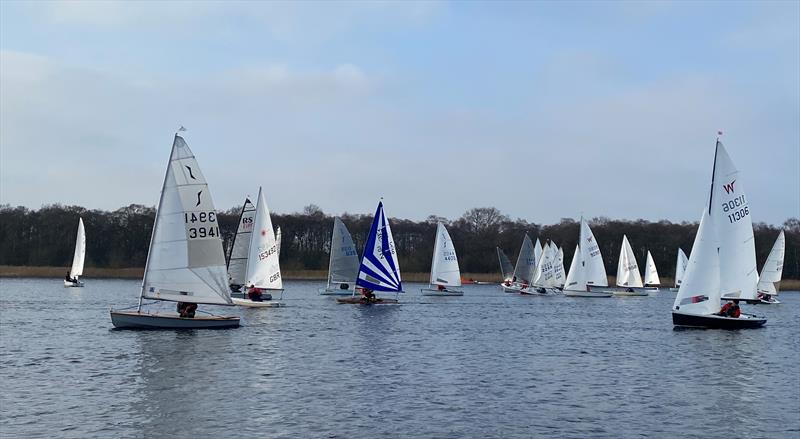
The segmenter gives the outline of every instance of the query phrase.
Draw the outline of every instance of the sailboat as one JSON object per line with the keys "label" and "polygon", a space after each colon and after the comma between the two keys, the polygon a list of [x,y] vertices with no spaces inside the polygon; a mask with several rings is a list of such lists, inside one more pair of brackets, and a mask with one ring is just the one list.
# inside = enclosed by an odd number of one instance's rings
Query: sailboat
{"label": "sailboat", "polygon": [[759,327],[766,323],[766,319],[742,313],[738,318],[716,315],[720,308],[720,300],[756,301],[756,287],[758,280],[755,264],[755,250],[749,206],[744,190],[743,181],[721,142],[717,140],[708,208],[704,209],[687,268],[672,309],[673,324],[677,326],[687,326],[730,329]]}
{"label": "sailboat", "polygon": [[[264,291],[283,291],[282,280],[279,263],[278,252],[269,211],[261,189],[259,189],[254,219],[253,231],[250,235],[249,253],[245,273],[245,288],[254,287]],[[252,300],[248,298],[232,298],[233,304],[250,307],[277,307],[284,306],[283,302],[271,301],[272,295],[262,293],[262,300]]]}
{"label": "sailboat", "polygon": [[778,295],[776,284],[780,283],[782,277],[783,263],[785,251],[785,238],[784,231],[781,230],[772,248],[762,269],[757,288],[760,303],[771,304],[776,304],[781,303],[774,297]]}
{"label": "sailboat", "polygon": [[635,255],[625,234],[623,237],[617,271],[616,284],[620,289],[616,289],[612,292],[614,296],[648,296],[648,292],[644,288]]}
{"label": "sailboat", "polygon": [[600,250],[595,238],[587,222],[581,216],[579,242],[571,264],[564,289],[564,295],[571,297],[585,297],[604,298],[611,297],[613,292],[605,290],[591,290],[591,287],[608,287],[607,277]]}
{"label": "sailboat", "polygon": [[520,290],[520,293],[524,295],[552,295],[558,293],[556,275],[556,261],[557,255],[551,245],[545,245],[536,266],[532,279],[532,284],[529,286]]}
{"label": "sailboat", "polygon": [[366,242],[356,281],[356,285],[364,294],[374,292],[395,293],[395,299],[375,297],[369,300],[366,296],[360,297],[337,298],[337,303],[352,304],[382,304],[397,303],[396,295],[402,292],[402,285],[396,248],[392,236],[390,225],[385,215],[382,202],[379,202]]}
{"label": "sailboat", "polygon": [[179,302],[178,306],[190,304],[232,305],[227,278],[224,253],[215,208],[205,179],[193,154],[182,137],[176,133],[166,171],[152,233],[137,311],[110,310],[112,323],[118,329],[204,329],[238,327],[240,319],[236,316],[213,316],[180,317],[176,314],[153,313],[142,310],[142,300],[146,298],[161,301]]}
{"label": "sailboat", "polygon": [[514,270],[512,277],[511,285],[502,285],[504,291],[511,293],[519,293],[523,288],[527,288],[531,283],[532,278],[536,265],[535,248],[526,232]]}
{"label": "sailboat", "polygon": [[503,279],[502,283],[500,285],[501,287],[506,286],[510,286],[512,281],[513,277],[514,268],[509,259],[502,250],[500,247],[496,247],[498,258]]}
{"label": "sailboat", "polygon": [[438,221],[431,268],[429,288],[422,288],[421,292],[423,296],[463,296],[463,291],[451,289],[449,287],[460,287],[461,283],[460,272],[456,252],[451,238],[445,226]]}
{"label": "sailboat", "polygon": [[355,245],[347,228],[340,218],[335,217],[334,222],[331,241],[328,278],[326,288],[318,290],[321,295],[352,295],[355,290],[355,284],[359,269],[359,260]]}
{"label": "sailboat", "polygon": [[83,273],[85,259],[86,245],[84,224],[81,217],[79,220],[72,264],[68,276],[69,279],[64,279],[64,287],[83,287],[84,283],[79,278]]}
{"label": "sailboat", "polygon": [[256,208],[247,196],[243,205],[240,215],[236,234],[234,236],[227,262],[227,268],[229,279],[229,285],[232,292],[237,293],[241,293],[241,288],[245,282],[246,269],[250,248],[250,238],[253,228],[255,214]]}
{"label": "sailboat", "polygon": [[686,255],[680,247],[678,250],[676,265],[675,284],[674,288],[669,289],[674,292],[678,291],[684,277],[685,271],[688,265],[689,260]]}
{"label": "sailboat", "polygon": [[648,249],[646,260],[645,273],[644,286],[654,292],[659,290],[660,281],[657,269],[654,260],[650,251]]}

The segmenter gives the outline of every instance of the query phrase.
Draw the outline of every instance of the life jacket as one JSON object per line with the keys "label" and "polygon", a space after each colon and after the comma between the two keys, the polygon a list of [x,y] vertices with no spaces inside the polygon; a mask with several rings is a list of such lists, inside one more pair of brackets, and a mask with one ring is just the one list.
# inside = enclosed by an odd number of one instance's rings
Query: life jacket
{"label": "life jacket", "polygon": [[734,307],[731,314],[731,317],[735,318],[739,318],[741,314],[740,311],[739,307],[737,306],[738,307]]}

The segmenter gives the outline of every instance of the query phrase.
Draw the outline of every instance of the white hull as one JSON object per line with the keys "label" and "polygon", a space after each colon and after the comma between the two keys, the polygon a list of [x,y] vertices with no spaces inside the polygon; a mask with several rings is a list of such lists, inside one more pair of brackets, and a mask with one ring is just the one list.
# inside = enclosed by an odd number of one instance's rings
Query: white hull
{"label": "white hull", "polygon": [[509,293],[518,293],[520,292],[522,288],[518,286],[515,285],[507,286],[504,284],[500,284],[504,292]]}
{"label": "white hull", "polygon": [[69,282],[65,280],[64,281],[64,287],[83,287],[84,285],[84,283],[83,282],[79,280],[79,281],[75,283],[73,282]]}
{"label": "white hull", "polygon": [[277,302],[269,300],[255,301],[249,300],[251,299],[232,298],[233,303],[238,306],[241,306],[253,308],[270,308],[285,307],[285,304],[281,302]]}
{"label": "white hull", "polygon": [[349,296],[354,294],[354,291],[349,289],[329,288],[321,288],[318,290],[320,295],[327,296]]}
{"label": "white hull", "polygon": [[582,291],[564,290],[563,292],[564,296],[571,297],[597,298],[608,298],[612,297],[613,293],[605,291]]}
{"label": "white hull", "polygon": [[633,291],[619,290],[613,290],[613,296],[618,297],[646,297],[650,295],[647,290],[639,288],[632,288]]}
{"label": "white hull", "polygon": [[520,290],[520,294],[525,295],[539,295],[543,296],[552,295],[556,295],[560,293],[559,289],[554,288],[536,287],[528,287],[528,288]]}
{"label": "white hull", "polygon": [[463,291],[453,290],[440,291],[435,289],[423,288],[421,291],[421,295],[426,296],[440,296],[444,297],[451,296],[462,296],[464,295]]}
{"label": "white hull", "polygon": [[127,312],[120,311],[116,312],[111,310],[111,319],[114,326],[120,329],[217,329],[239,327],[240,320],[239,317],[229,316],[197,316],[193,318],[183,318],[175,314],[162,314],[131,311]]}

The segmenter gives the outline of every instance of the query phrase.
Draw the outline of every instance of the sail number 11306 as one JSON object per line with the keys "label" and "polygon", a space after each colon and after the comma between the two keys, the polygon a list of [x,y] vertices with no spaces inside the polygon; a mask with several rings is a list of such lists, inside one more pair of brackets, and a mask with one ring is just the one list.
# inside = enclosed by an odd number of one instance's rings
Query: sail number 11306
{"label": "sail number 11306", "polygon": [[741,195],[731,200],[723,203],[722,204],[723,212],[729,213],[727,216],[730,223],[737,222],[742,219],[749,215],[749,206],[746,205],[745,195]]}
{"label": "sail number 11306", "polygon": [[221,236],[217,225],[215,212],[211,211],[212,212],[185,212],[184,215],[188,239],[193,239],[216,238]]}

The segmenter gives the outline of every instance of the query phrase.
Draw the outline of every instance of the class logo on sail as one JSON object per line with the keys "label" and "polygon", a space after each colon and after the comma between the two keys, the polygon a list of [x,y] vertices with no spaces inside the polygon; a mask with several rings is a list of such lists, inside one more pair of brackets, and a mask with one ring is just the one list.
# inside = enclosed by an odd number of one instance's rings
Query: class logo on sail
{"label": "class logo on sail", "polygon": [[723,188],[726,192],[726,194],[729,194],[734,192],[734,185],[736,181],[737,180],[734,180],[727,184],[723,184]]}

